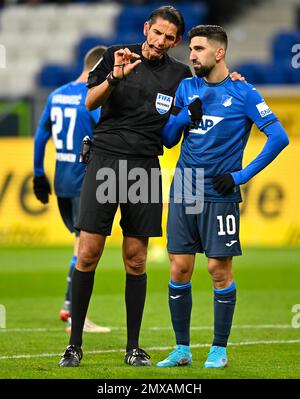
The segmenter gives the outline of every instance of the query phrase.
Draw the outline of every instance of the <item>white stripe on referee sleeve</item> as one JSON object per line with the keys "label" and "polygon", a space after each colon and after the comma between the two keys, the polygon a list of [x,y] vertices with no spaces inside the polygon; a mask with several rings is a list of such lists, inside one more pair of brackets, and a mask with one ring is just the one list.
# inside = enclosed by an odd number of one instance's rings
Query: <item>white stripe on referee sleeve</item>
{"label": "white stripe on referee sleeve", "polygon": [[103,59],[103,57],[100,58],[100,59],[94,66],[91,70],[90,72],[91,72],[100,64]]}

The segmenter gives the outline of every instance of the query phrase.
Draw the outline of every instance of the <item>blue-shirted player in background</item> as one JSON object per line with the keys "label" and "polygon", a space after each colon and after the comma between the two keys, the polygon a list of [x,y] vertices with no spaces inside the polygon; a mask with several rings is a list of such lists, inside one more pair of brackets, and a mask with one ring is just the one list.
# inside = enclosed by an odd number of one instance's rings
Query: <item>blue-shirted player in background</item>
{"label": "blue-shirted player in background", "polygon": [[[163,144],[170,148],[179,142],[183,131],[184,135],[175,176],[171,186],[167,233],[168,239],[168,249],[171,265],[169,288],[169,305],[173,327],[176,338],[176,348],[166,359],[158,363],[157,367],[168,367],[191,364],[192,357],[190,349],[190,320],[192,304],[191,281],[196,253],[203,252],[208,259],[208,270],[212,278],[214,289],[214,338],[204,368],[224,368],[227,364],[226,347],[231,328],[236,299],[236,287],[232,272],[232,256],[241,255],[239,236],[239,203],[241,199],[239,185],[244,184],[269,164],[289,142],[286,132],[257,90],[251,84],[231,80],[225,61],[227,42],[226,32],[219,26],[204,25],[195,27],[189,32],[190,56],[196,76],[182,81],[176,93],[175,106],[163,132]],[[266,135],[267,139],[265,146],[259,154],[250,164],[243,168],[242,163],[243,154],[253,123]],[[192,189],[186,190],[188,178],[184,179],[186,184],[178,184],[188,169],[192,170]],[[201,197],[201,187],[196,185],[204,180]],[[198,200],[198,211],[193,210]],[[182,186],[184,191],[182,201]]]}
{"label": "blue-shirted player in background", "polygon": [[[100,109],[89,112],[84,105],[87,92],[86,84],[89,72],[101,58],[106,49],[102,46],[96,46],[85,55],[83,72],[76,80],[56,89],[49,96],[43,113],[41,117],[35,134],[34,147],[34,192],[36,196],[43,204],[47,204],[51,193],[51,187],[44,170],[45,146],[52,135],[56,150],[56,163],[54,185],[56,195],[61,216],[66,226],[70,232],[75,233],[74,251],[67,280],[68,284],[63,308],[60,312],[60,318],[68,323],[67,331],[70,332],[71,286],[71,279],[77,258],[79,232],[74,229],[79,207],[80,194],[86,165],[79,162],[79,156],[83,139],[86,135],[92,138],[94,128],[100,117]],[[110,332],[109,327],[100,327],[86,318],[85,322],[84,331],[89,332]]]}

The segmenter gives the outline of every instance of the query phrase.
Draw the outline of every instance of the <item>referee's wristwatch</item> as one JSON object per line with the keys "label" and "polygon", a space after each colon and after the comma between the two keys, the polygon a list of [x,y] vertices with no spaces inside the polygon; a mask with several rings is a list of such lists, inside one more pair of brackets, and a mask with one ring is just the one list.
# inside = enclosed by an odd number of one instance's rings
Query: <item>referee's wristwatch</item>
{"label": "referee's wristwatch", "polygon": [[106,79],[109,85],[113,87],[117,86],[120,82],[120,81],[124,79],[121,79],[117,78],[113,75],[113,71],[111,71],[106,77]]}

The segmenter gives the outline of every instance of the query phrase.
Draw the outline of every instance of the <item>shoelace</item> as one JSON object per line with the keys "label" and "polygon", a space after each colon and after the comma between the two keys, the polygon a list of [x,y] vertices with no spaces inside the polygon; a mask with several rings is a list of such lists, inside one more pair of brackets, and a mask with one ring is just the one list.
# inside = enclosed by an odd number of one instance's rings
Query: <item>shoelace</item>
{"label": "shoelace", "polygon": [[69,358],[73,356],[79,357],[77,358],[80,359],[80,355],[76,350],[74,347],[70,347],[66,349],[64,356],[65,358]]}
{"label": "shoelace", "polygon": [[138,349],[134,349],[133,351],[133,355],[136,356],[140,356],[144,358],[149,359],[151,358],[149,354],[146,353],[143,349],[139,348]]}

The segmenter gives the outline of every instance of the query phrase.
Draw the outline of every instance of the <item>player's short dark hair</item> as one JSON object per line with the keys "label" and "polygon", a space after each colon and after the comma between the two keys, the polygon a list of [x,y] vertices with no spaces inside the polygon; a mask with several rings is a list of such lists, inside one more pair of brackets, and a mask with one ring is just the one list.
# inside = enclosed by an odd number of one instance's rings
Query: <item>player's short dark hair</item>
{"label": "player's short dark hair", "polygon": [[206,37],[209,40],[214,40],[219,42],[225,45],[225,51],[227,48],[228,44],[228,40],[227,35],[225,31],[221,26],[215,25],[199,25],[194,27],[189,31],[188,35],[189,43],[190,43],[192,38],[198,36]]}
{"label": "player's short dark hair", "polygon": [[169,6],[163,6],[158,8],[153,11],[152,12],[150,16],[148,21],[151,27],[156,21],[158,17],[159,17],[172,23],[177,27],[177,37],[183,35],[185,30],[185,25],[183,16],[182,16],[181,12],[172,6],[168,5]]}
{"label": "player's short dark hair", "polygon": [[84,58],[84,69],[91,70],[102,57],[107,48],[108,47],[102,46],[98,46],[94,47],[88,51]]}

